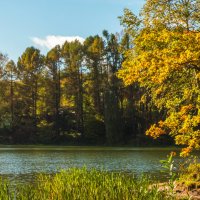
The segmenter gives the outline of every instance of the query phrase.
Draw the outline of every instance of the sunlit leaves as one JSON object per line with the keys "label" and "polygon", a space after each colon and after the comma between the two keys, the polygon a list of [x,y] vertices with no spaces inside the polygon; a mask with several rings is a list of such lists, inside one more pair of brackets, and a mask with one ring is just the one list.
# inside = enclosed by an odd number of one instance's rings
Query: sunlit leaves
{"label": "sunlit leaves", "polygon": [[[152,100],[159,110],[165,109],[167,113],[166,118],[162,123],[153,124],[147,132],[147,135],[151,135],[155,138],[167,133],[174,137],[176,144],[185,145],[188,147],[183,150],[182,155],[187,155],[191,150],[200,148],[200,126],[199,119],[200,115],[199,111],[200,107],[200,82],[199,78],[200,68],[200,33],[196,30],[199,22],[195,17],[199,10],[195,10],[196,13],[190,13],[186,21],[186,13],[196,8],[198,1],[181,1],[182,3],[174,1],[154,0],[148,0],[143,11],[143,21],[144,27],[139,30],[137,37],[133,40],[134,46],[131,50],[126,52],[126,59],[123,64],[123,68],[117,75],[123,79],[125,84],[128,85],[137,82],[151,93]],[[181,17],[179,16],[183,10]],[[179,20],[177,16],[181,18]]]}

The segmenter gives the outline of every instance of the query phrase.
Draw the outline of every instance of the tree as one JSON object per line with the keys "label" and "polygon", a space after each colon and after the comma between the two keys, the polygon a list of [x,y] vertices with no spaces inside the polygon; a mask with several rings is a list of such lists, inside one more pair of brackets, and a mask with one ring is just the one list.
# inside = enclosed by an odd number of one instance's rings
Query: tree
{"label": "tree", "polygon": [[17,65],[19,84],[20,93],[21,97],[17,100],[21,101],[18,103],[21,104],[21,112],[20,110],[21,120],[30,128],[32,128],[30,132],[31,136],[37,132],[37,114],[38,92],[38,82],[40,74],[42,70],[43,64],[43,56],[41,55],[39,50],[34,48],[35,47],[28,47],[19,59]]}
{"label": "tree", "polygon": [[6,98],[7,94],[7,81],[5,79],[5,71],[4,71],[6,64],[8,61],[8,60],[7,56],[1,53],[0,54],[0,128],[3,128],[10,125],[9,110],[9,105]]}
{"label": "tree", "polygon": [[159,26],[163,28],[177,28],[187,30],[197,30],[199,25],[199,16],[200,12],[199,1],[197,0],[147,0],[146,4],[144,6],[142,13],[144,25],[146,27],[159,27]]}
{"label": "tree", "polygon": [[109,34],[107,31],[103,31],[103,34],[105,38],[105,52],[104,56],[105,62],[105,69],[107,77],[104,88],[104,113],[105,121],[106,133],[107,143],[110,144],[115,144],[120,143],[123,139],[123,130],[122,125],[121,110],[119,104],[119,88],[120,82],[116,75],[116,73],[119,69],[121,66],[122,58],[119,49],[119,45],[117,36],[113,34]]}
{"label": "tree", "polygon": [[56,46],[47,53],[46,59],[46,63],[48,70],[48,74],[50,77],[48,84],[48,90],[49,92],[48,97],[49,97],[48,101],[47,106],[49,109],[50,116],[51,115],[53,115],[54,127],[55,133],[56,131],[56,136],[59,136],[60,132],[60,124],[59,126],[60,120],[60,113],[61,93],[61,71],[61,51],[60,46]]}
{"label": "tree", "polygon": [[148,0],[144,7],[142,15],[143,24],[133,41],[134,48],[126,52],[126,59],[123,65],[123,69],[119,73],[119,77],[123,79],[126,85],[132,84],[134,82],[139,83],[141,87],[145,87],[151,95],[153,102],[159,110],[165,110],[166,114],[163,119],[157,123],[152,125],[146,133],[156,138],[164,134],[170,134],[175,140],[176,144],[186,145],[181,155],[187,155],[191,150],[200,148],[200,100],[200,90],[199,86],[200,70],[199,50],[200,35],[198,31],[199,27],[199,18],[196,17],[199,12],[198,1],[192,0],[174,1],[154,0]]}
{"label": "tree", "polygon": [[77,40],[74,41],[69,43],[70,42],[65,42],[65,43],[62,48],[62,56],[64,61],[64,65],[65,89],[65,95],[71,102],[72,108],[75,113],[76,117],[76,130],[83,135],[81,136],[84,137],[84,127],[83,106],[83,56],[83,48],[81,43]]}
{"label": "tree", "polygon": [[104,74],[102,65],[103,65],[104,46],[103,39],[97,35],[93,37],[91,36],[85,39],[84,45],[85,59],[88,70],[89,70],[88,77],[90,81],[91,88],[89,93],[93,95],[92,96],[94,107],[95,113],[101,116],[103,115],[103,100],[102,96],[103,92],[102,90],[104,79]]}
{"label": "tree", "polygon": [[15,84],[16,76],[17,71],[16,66],[13,60],[10,60],[6,65],[4,69],[4,76],[7,81],[9,81],[9,90],[8,88],[9,93],[8,97],[10,100],[10,108],[11,124],[12,129],[14,125],[14,120],[15,116],[14,111],[14,88]]}

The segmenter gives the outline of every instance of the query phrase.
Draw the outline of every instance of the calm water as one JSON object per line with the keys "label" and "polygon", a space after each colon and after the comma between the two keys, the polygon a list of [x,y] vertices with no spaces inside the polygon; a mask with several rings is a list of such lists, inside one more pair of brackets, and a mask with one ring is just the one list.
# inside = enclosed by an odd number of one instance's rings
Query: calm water
{"label": "calm water", "polygon": [[[21,147],[17,146],[0,146],[0,172],[1,176],[5,176],[13,179],[23,181],[29,179],[34,175],[38,173],[54,173],[62,169],[66,169],[72,167],[80,167],[87,166],[87,168],[93,168],[93,167],[110,171],[116,171],[131,172],[136,174],[140,174],[145,173],[156,175],[160,178],[160,167],[159,160],[165,159],[167,154],[169,154],[172,150],[179,152],[179,149],[155,148],[127,148],[85,147],[54,147],[32,146],[25,146]],[[176,162],[180,162],[177,159]]]}

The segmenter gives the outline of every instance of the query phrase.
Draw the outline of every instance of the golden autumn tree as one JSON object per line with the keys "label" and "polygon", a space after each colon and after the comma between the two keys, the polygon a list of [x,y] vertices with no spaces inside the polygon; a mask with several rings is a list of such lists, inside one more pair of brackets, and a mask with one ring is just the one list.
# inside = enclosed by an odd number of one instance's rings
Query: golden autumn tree
{"label": "golden autumn tree", "polygon": [[146,132],[146,134],[156,138],[164,134],[170,134],[174,139],[176,144],[185,146],[182,151],[181,155],[186,156],[194,149],[200,149],[200,31],[200,20],[199,16],[200,8],[199,0],[147,0],[143,8],[141,15],[141,19],[137,19],[130,11],[126,10],[124,16],[120,18],[123,25],[124,23],[126,30],[132,35],[133,49],[126,51],[126,59],[118,75],[127,86],[135,82],[139,83],[141,87],[145,87],[150,94],[153,102],[159,110],[166,109],[166,114],[165,119],[151,126]]}

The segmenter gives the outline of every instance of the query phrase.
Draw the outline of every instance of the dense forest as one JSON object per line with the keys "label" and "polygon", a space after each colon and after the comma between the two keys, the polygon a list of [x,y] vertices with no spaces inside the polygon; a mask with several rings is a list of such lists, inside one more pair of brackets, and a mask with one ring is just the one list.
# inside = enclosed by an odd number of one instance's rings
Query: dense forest
{"label": "dense forest", "polygon": [[160,137],[160,144],[171,144],[170,136],[175,139],[175,143],[179,145],[186,145],[182,155],[186,155],[193,149],[199,149],[200,145],[200,65],[200,20],[199,16],[200,12],[199,2],[195,0],[174,0],[170,1],[162,0],[151,1],[147,0],[139,18],[128,9],[124,9],[124,15],[119,18],[124,31],[115,35],[104,30],[102,36],[90,36],[82,43],[77,40],[70,42],[66,42],[61,46],[56,46],[45,55],[41,55],[40,51],[33,47],[28,47],[15,63],[4,55],[0,55],[0,126],[1,142],[8,143],[56,143],[77,144],[138,145],[153,145],[153,141],[149,136],[156,138]]}
{"label": "dense forest", "polygon": [[136,84],[125,87],[120,79],[116,76],[117,72],[121,69],[125,51],[131,48],[130,37],[128,33],[118,34],[110,34],[106,31],[103,31],[103,38],[97,35],[86,38],[83,44],[77,40],[72,42],[67,42],[62,46],[57,46],[49,51],[45,56],[41,54],[39,50],[33,47],[28,47],[20,57],[16,63],[8,59],[5,55],[1,54],[0,77],[0,114],[1,142],[8,143],[40,143],[101,144],[116,145],[131,144],[140,145],[140,141],[144,145],[146,140],[145,131],[149,126],[159,118],[160,114],[151,103],[148,97],[144,99],[145,91]]}

